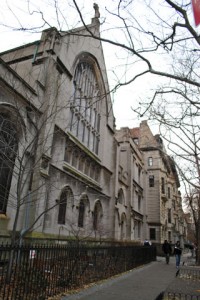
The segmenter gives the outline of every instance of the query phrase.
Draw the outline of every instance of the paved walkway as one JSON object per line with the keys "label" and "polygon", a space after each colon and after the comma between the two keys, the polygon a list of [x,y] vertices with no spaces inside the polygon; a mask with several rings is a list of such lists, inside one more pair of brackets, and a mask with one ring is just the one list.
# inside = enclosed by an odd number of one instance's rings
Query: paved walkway
{"label": "paved walkway", "polygon": [[81,291],[81,292],[71,295],[67,295],[60,300],[79,300],[77,299],[86,300],[155,300],[159,294],[165,290],[175,278],[176,275],[175,258],[171,256],[169,265],[166,264],[164,258],[158,257],[156,261],[142,267],[134,269],[127,273],[121,275],[112,279],[108,279],[102,283],[98,283],[94,286]]}

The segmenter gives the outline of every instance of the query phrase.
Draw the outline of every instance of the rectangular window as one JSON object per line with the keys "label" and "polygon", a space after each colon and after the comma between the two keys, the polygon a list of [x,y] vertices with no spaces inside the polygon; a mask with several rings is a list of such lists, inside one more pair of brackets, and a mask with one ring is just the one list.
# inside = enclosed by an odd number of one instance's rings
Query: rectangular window
{"label": "rectangular window", "polygon": [[85,174],[89,176],[90,170],[90,161],[88,160],[86,160],[85,165]]}
{"label": "rectangular window", "polygon": [[64,159],[66,162],[71,163],[72,155],[72,150],[71,146],[69,146],[67,145],[65,150],[65,154]]}
{"label": "rectangular window", "polygon": [[88,141],[89,131],[89,130],[88,126],[85,125],[84,130],[84,143],[87,147],[89,143]]}
{"label": "rectangular window", "polygon": [[163,176],[161,179],[161,190],[162,194],[165,194],[165,181]]}
{"label": "rectangular window", "polygon": [[141,168],[142,167],[138,166],[138,183],[140,183],[141,177]]}
{"label": "rectangular window", "polygon": [[95,169],[95,179],[98,183],[100,174],[100,169],[101,168],[97,167]]}
{"label": "rectangular window", "polygon": [[96,126],[97,118],[97,114],[96,110],[93,109],[92,111],[91,120],[91,126],[92,124],[93,128],[97,128],[94,126]]}
{"label": "rectangular window", "polygon": [[84,172],[84,161],[85,163],[84,157],[80,157],[79,160],[79,164],[78,169],[82,172]]}
{"label": "rectangular window", "polygon": [[71,122],[70,129],[73,135],[74,133],[75,137],[77,132],[78,121],[76,116],[74,112],[72,112]]}
{"label": "rectangular window", "polygon": [[100,114],[98,114],[97,116],[96,129],[98,133],[100,129],[100,117],[101,119]]}
{"label": "rectangular window", "polygon": [[90,127],[90,132],[89,145],[89,149],[93,151],[94,151],[94,131],[93,133]]}
{"label": "rectangular window", "polygon": [[150,232],[149,230],[150,236],[150,240],[156,240],[156,229],[154,228],[150,228]]}
{"label": "rectangular window", "polygon": [[170,243],[171,239],[171,231],[168,231],[168,240]]}
{"label": "rectangular window", "polygon": [[176,207],[175,200],[172,200],[172,206],[175,211],[176,209]]}
{"label": "rectangular window", "polygon": [[168,223],[171,223],[171,209],[168,209]]}
{"label": "rectangular window", "polygon": [[170,187],[168,187],[168,197],[170,200],[171,194]]}
{"label": "rectangular window", "polygon": [[95,133],[94,135],[94,139],[93,144],[94,142],[93,149],[95,150],[93,150],[97,155],[98,153],[98,148],[99,142],[99,138]]}
{"label": "rectangular window", "polygon": [[95,170],[95,165],[92,163],[90,166],[90,176],[93,180],[95,177],[95,172],[94,174]]}
{"label": "rectangular window", "polygon": [[154,175],[149,175],[149,187],[154,187]]}
{"label": "rectangular window", "polygon": [[77,136],[80,141],[83,141],[84,133],[84,122],[82,120],[78,119],[77,135]]}
{"label": "rectangular window", "polygon": [[72,155],[72,166],[76,168],[78,167],[78,152],[74,151]]}
{"label": "rectangular window", "polygon": [[138,195],[138,211],[142,210],[141,209],[141,197],[142,196]]}
{"label": "rectangular window", "polygon": [[141,236],[141,224],[142,223],[138,222],[138,238],[142,237]]}
{"label": "rectangular window", "polygon": [[148,157],[148,166],[152,166],[153,164],[153,158],[152,157]]}

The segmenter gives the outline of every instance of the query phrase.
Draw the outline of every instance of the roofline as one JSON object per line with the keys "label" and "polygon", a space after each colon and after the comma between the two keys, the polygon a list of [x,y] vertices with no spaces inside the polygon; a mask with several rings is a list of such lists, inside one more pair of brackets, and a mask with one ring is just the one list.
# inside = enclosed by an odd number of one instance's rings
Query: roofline
{"label": "roofline", "polygon": [[36,40],[36,41],[26,44],[19,46],[11,49],[5,50],[7,51],[0,52],[0,56],[14,51],[29,47],[36,44],[39,44],[41,40]]}

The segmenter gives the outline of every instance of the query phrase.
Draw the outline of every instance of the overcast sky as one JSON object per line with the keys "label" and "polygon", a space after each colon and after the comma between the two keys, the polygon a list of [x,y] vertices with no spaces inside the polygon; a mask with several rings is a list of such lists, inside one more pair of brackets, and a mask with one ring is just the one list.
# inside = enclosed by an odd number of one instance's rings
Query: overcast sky
{"label": "overcast sky", "polygon": [[[42,30],[50,26],[55,26],[57,29],[66,30],[82,25],[72,0],[1,0],[0,13],[0,30],[1,38],[0,51],[4,51],[11,48],[31,42],[40,38]],[[128,126],[129,127],[137,127],[140,121],[130,108],[132,107],[137,108],[138,102],[151,94],[156,81],[154,76],[144,76],[136,81],[135,83],[125,87],[120,88],[116,93],[111,95],[116,121],[117,128]],[[123,80],[129,71],[128,59],[128,54],[126,62],[120,49],[114,48],[106,44],[103,44],[108,76],[110,87],[112,87],[120,77],[120,70],[122,70]],[[107,28],[116,26],[116,19],[109,14],[107,10],[112,10],[118,1],[114,0],[96,0],[95,2],[99,4],[99,8],[101,16],[100,20],[102,23],[101,29],[103,35]],[[91,18],[94,17],[93,0],[77,0],[87,24],[91,23]],[[146,12],[142,9],[144,0],[138,0],[133,3],[137,3],[136,7],[133,5],[134,13],[137,12],[141,19],[141,21]],[[44,27],[44,19],[47,23]],[[124,0],[124,3],[129,2]],[[26,30],[19,30],[23,28]],[[158,3],[154,0],[153,2]]]}
{"label": "overcast sky", "polygon": [[[0,51],[4,51],[40,39],[41,33],[43,29],[53,26],[60,30],[65,31],[82,25],[80,18],[73,4],[73,0],[1,0],[0,11],[0,32],[1,38]],[[148,75],[141,77],[129,85],[120,88],[111,96],[117,128],[124,127],[138,127],[141,121],[132,110],[131,107],[135,109],[139,106],[139,102],[148,98],[150,99],[155,89],[161,82],[159,76]],[[130,51],[124,51],[118,47],[114,47],[107,44],[103,44],[105,59],[110,88],[114,86],[118,80],[122,82],[128,80],[140,71],[143,66],[137,62],[133,62],[133,57]],[[146,19],[149,25],[149,30],[152,30],[151,26],[155,25],[156,31],[164,28],[159,26],[148,14],[144,2],[149,1],[158,8],[158,16],[163,14],[168,17],[167,22],[175,22],[168,15],[166,4],[164,0],[132,0],[132,9],[129,13],[137,17],[136,24],[143,25]],[[95,2],[99,4],[101,28],[101,36],[107,37],[111,31],[115,33],[114,29],[118,26],[115,16],[109,13],[108,10],[113,14],[114,8],[119,1],[115,0],[96,0]],[[76,0],[84,17],[86,24],[90,24],[92,18],[94,17],[93,0]],[[155,64],[158,71],[161,66],[169,66],[171,61],[163,59],[163,56],[156,53],[153,60],[151,56],[151,62]],[[124,35],[122,31],[118,30],[112,38],[117,41],[123,42]],[[148,122],[154,135],[159,133],[159,127],[152,122]],[[133,37],[134,42],[141,44],[141,49],[143,45],[140,39],[140,32]],[[190,21],[194,26],[193,15],[190,6],[188,5]],[[176,99],[172,98],[173,111]],[[124,0],[120,3],[129,3],[131,0]],[[197,28],[193,27],[200,32],[200,26]],[[177,19],[177,13],[173,16]],[[157,4],[162,2],[161,7]]]}

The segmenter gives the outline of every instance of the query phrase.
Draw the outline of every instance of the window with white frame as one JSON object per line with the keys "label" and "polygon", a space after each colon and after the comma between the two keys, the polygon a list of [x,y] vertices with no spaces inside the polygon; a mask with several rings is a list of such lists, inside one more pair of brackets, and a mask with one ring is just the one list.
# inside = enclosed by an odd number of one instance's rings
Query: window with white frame
{"label": "window with white frame", "polygon": [[153,158],[152,157],[148,157],[148,166],[153,166]]}

